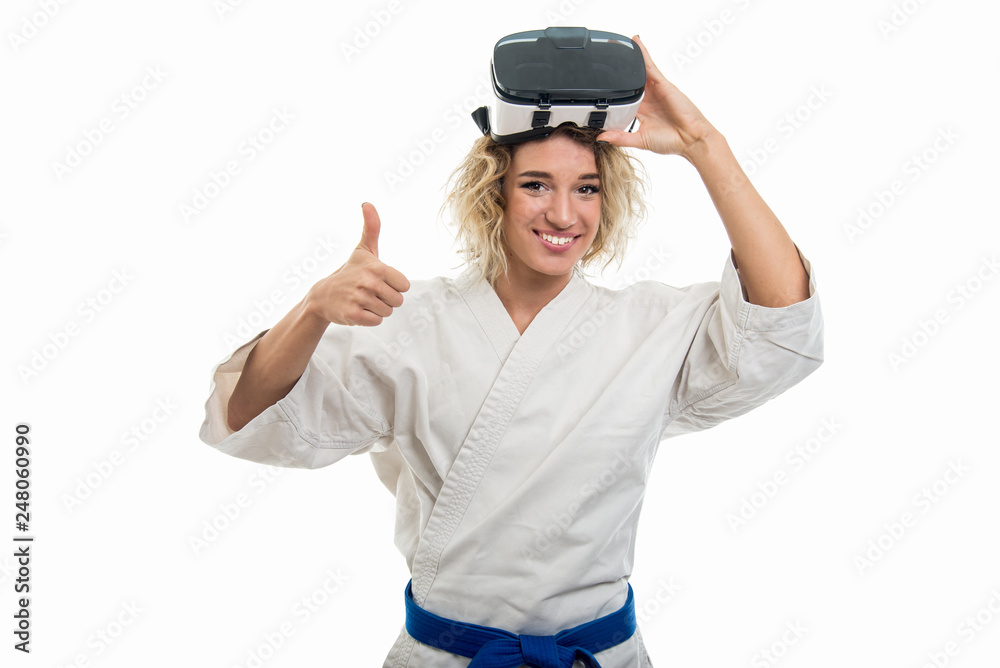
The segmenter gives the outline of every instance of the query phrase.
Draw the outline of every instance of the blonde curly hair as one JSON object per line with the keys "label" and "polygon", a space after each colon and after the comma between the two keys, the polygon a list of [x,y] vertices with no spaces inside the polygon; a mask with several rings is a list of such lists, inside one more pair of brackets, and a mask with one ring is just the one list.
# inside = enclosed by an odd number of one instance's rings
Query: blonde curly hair
{"label": "blonde curly hair", "polygon": [[[508,271],[502,227],[506,203],[503,194],[503,182],[519,144],[499,144],[486,134],[475,141],[468,155],[452,173],[446,184],[448,192],[439,214],[450,208],[460,250],[467,263],[473,264],[491,285]],[[600,130],[564,122],[547,137],[536,141],[545,141],[549,138],[564,135],[593,151],[601,185],[601,210],[598,231],[592,244],[580,261],[578,270],[603,260],[602,270],[616,259],[620,268],[628,242],[635,236],[636,229],[647,213],[645,194],[648,190],[647,176],[641,162],[622,148],[606,142],[597,142]]]}

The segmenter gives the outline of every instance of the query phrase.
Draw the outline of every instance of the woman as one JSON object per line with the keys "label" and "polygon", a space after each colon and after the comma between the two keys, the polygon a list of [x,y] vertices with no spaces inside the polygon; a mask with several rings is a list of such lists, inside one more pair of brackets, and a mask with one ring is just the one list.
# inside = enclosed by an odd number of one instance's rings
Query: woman
{"label": "woman", "polygon": [[[479,651],[473,665],[519,665],[632,667],[651,666],[630,610],[632,558],[645,481],[660,441],[673,435],[708,428],[760,405],[810,374],[822,362],[822,318],[808,266],[785,230],[749,182],[722,136],[660,72],[637,37],[646,61],[647,83],[636,133],[597,131],[564,126],[547,138],[504,147],[483,136],[460,168],[448,201],[455,211],[470,266],[459,278],[411,282],[378,259],[379,220],[373,205],[363,204],[364,230],[361,242],[341,269],[317,283],[292,311],[216,367],[201,438],[225,453],[274,465],[315,468],[367,451],[380,478],[397,499],[396,541],[414,578],[406,590],[407,620],[384,666],[464,666]],[[678,289],[648,280],[617,291],[592,286],[579,271],[582,264],[619,257],[642,204],[631,160],[621,147],[683,155],[701,174],[732,243],[721,281]],[[497,630],[490,645],[465,623]],[[614,619],[599,634],[588,622]]]}

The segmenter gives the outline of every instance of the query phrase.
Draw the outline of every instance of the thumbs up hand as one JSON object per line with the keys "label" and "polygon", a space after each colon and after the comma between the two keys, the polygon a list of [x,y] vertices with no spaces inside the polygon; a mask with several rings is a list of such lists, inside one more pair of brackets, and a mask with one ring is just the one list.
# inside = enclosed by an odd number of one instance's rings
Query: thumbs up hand
{"label": "thumbs up hand", "polygon": [[344,264],[329,276],[319,281],[310,289],[307,300],[314,312],[328,322],[346,325],[377,326],[404,302],[401,293],[409,289],[410,283],[401,272],[382,263],[378,257],[378,239],[380,231],[380,220],[373,204],[365,203],[362,207],[364,224],[361,241]]}

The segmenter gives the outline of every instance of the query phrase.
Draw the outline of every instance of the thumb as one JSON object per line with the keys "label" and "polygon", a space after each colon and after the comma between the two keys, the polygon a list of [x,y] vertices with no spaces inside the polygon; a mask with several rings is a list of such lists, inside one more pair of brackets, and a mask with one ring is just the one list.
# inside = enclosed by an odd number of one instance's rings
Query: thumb
{"label": "thumb", "polygon": [[364,221],[363,235],[357,248],[363,248],[371,252],[377,259],[378,255],[378,238],[380,230],[380,219],[375,207],[371,203],[365,202],[362,206]]}

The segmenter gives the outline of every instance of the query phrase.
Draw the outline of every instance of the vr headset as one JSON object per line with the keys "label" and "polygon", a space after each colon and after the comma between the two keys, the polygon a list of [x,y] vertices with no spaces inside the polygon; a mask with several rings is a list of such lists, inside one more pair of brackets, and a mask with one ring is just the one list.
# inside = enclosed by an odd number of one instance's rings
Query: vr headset
{"label": "vr headset", "polygon": [[500,143],[515,143],[545,137],[563,122],[572,122],[579,126],[615,130],[630,130],[635,123],[637,111],[643,97],[646,78],[644,60],[639,46],[629,38],[615,33],[588,30],[582,27],[550,27],[544,30],[520,32],[503,37],[496,43],[491,64],[491,75],[495,99],[492,106],[482,106],[471,114],[480,130]]}

